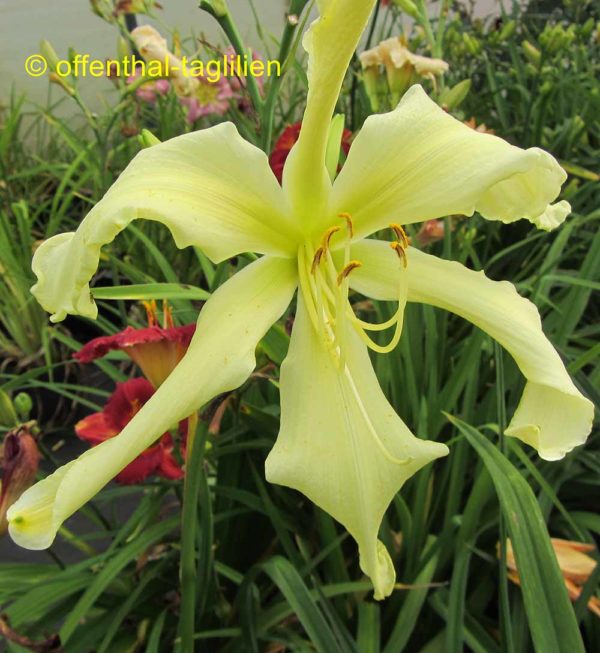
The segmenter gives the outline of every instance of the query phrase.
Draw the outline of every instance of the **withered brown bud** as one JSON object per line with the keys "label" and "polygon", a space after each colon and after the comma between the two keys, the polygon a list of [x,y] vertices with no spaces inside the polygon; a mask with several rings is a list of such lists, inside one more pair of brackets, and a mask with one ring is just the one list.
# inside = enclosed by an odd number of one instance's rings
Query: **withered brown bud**
{"label": "withered brown bud", "polygon": [[9,508],[21,495],[27,489],[34,483],[38,469],[40,456],[36,442],[27,425],[23,425],[8,432],[5,436],[1,454],[2,478],[0,490],[0,535],[4,534],[7,529],[6,513]]}

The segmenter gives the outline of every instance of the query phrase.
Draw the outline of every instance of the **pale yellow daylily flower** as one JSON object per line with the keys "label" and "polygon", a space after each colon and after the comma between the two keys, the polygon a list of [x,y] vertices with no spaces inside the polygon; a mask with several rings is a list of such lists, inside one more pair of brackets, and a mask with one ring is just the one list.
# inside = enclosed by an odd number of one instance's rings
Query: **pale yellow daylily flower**
{"label": "pale yellow daylily flower", "polygon": [[[169,50],[166,39],[154,28],[148,24],[133,29],[130,35],[140,53],[148,63],[154,62],[161,67],[162,74],[169,77],[172,81],[178,95],[188,96],[193,94],[197,89],[199,85],[198,81],[185,66],[184,62]],[[150,75],[155,77],[158,75]]]}
{"label": "pale yellow daylily flower", "polygon": [[437,76],[449,71],[449,64],[445,61],[438,58],[432,58],[416,54],[410,51],[402,42],[400,38],[396,37],[382,41],[378,46],[380,54],[384,64],[391,63],[395,68],[412,67],[418,76],[424,77]]}
{"label": "pale yellow daylily flower", "polygon": [[377,46],[361,53],[359,57],[364,71],[373,73],[383,64],[392,98],[393,105],[397,103],[407,89],[420,78],[429,80],[435,83],[436,77],[441,75],[449,69],[448,63],[441,59],[418,55],[410,51],[400,37],[393,37],[380,42]]}
{"label": "pale yellow daylily flower", "polygon": [[[447,115],[415,85],[394,112],[370,118],[355,141],[343,169],[334,182],[325,164],[330,123],[345,72],[375,0],[317,0],[320,15],[303,40],[309,55],[309,93],[300,137],[287,162],[280,188],[263,153],[242,139],[230,123],[178,137],[140,152],[101,201],[90,212],[75,232],[49,238],[37,251],[32,265],[39,280],[32,292],[56,322],[73,313],[95,318],[97,313],[88,284],[99,263],[100,249],[136,218],[159,221],[170,229],[178,246],[197,245],[215,262],[249,250],[265,255],[222,285],[202,308],[194,337],[185,357],[120,435],[94,448],[27,491],[9,512],[11,536],[21,545],[39,549],[50,545],[60,524],[169,427],[222,392],[238,387],[252,372],[256,344],[300,289],[289,353],[281,369],[281,432],[266,462],[267,480],[300,490],[344,525],[358,543],[361,569],[371,577],[378,600],[390,594],[396,580],[392,560],[377,535],[381,519],[395,493],[418,469],[448,452],[445,445],[416,438],[386,400],[374,374],[367,347],[386,353],[399,341],[405,301],[425,301],[463,314],[498,339],[515,357],[530,382],[508,432],[534,445],[545,458],[558,458],[584,440],[590,428],[593,407],[573,386],[558,355],[544,337],[535,306],[518,296],[510,284],[493,282],[454,263],[444,262],[408,248],[399,224],[479,211],[486,218],[510,222],[523,217],[546,229],[563,220],[569,211],[567,203],[552,204],[566,175],[550,155],[536,148],[524,151],[493,136],[478,133]],[[372,297],[397,300],[398,311],[388,323],[374,326],[357,319],[348,300],[350,283]],[[363,239],[390,224],[397,239],[392,245]],[[367,331],[394,329],[389,346],[375,344]]]}

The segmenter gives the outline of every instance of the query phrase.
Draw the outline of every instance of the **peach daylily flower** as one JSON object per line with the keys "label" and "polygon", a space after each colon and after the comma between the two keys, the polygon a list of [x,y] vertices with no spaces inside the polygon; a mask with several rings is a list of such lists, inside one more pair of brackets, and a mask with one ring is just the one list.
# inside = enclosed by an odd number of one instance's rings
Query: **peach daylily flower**
{"label": "peach daylily flower", "polygon": [[[570,599],[574,602],[579,598],[583,586],[587,581],[599,562],[587,554],[594,551],[596,547],[592,544],[583,543],[556,538],[551,538],[551,543],[556,555]],[[515,584],[520,585],[520,577],[511,542],[507,539],[507,558],[506,563],[509,570],[508,577]],[[590,611],[600,617],[600,598],[592,595],[587,604]]]}

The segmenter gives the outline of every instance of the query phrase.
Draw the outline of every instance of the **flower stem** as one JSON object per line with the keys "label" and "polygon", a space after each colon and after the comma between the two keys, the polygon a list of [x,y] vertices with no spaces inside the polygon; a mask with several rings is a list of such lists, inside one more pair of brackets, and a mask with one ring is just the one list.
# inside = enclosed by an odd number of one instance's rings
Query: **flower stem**
{"label": "flower stem", "polygon": [[[212,15],[217,21],[225,33],[236,53],[242,57],[249,56],[252,62],[252,50],[244,45],[242,38],[229,10],[227,10],[223,13],[216,12],[211,3],[205,2],[201,2],[200,7]],[[257,83],[253,75],[249,73],[246,77],[247,88],[255,110],[260,115],[263,103]]]}
{"label": "flower stem", "polygon": [[[512,633],[507,574],[507,553],[506,549],[507,531],[505,520],[501,510],[499,516],[499,571],[500,621],[501,626],[503,650],[509,653],[515,652]],[[503,362],[503,351],[498,343],[494,341],[494,352],[496,371],[496,389],[499,435],[499,444],[501,452],[506,456],[506,446],[504,433],[506,426],[505,385]]]}
{"label": "flower stem", "polygon": [[[181,605],[179,626],[180,652],[185,653],[193,653],[196,609],[196,586],[197,572],[196,549],[197,507],[201,478],[203,471],[203,458],[208,428],[206,422],[200,422],[193,437],[188,436],[186,455],[182,516],[181,539],[180,577],[181,589]],[[196,421],[190,419],[190,426]]]}
{"label": "flower stem", "polygon": [[[273,131],[273,124],[276,101],[278,97],[278,92],[284,77],[287,67],[287,61],[290,50],[294,40],[294,35],[298,27],[298,23],[288,21],[286,23],[280,45],[278,60],[282,67],[281,75],[274,78],[270,81],[268,93],[263,108],[261,119],[262,141],[262,149],[267,153],[270,151]],[[308,0],[293,0],[287,16],[295,16],[299,17],[307,3]]]}

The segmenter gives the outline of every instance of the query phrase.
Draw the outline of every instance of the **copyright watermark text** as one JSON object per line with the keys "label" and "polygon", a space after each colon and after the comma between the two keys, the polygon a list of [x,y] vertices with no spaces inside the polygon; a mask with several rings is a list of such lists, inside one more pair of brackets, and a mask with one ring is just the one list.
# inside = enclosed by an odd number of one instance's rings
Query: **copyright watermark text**
{"label": "copyright watermark text", "polygon": [[50,65],[46,57],[39,53],[30,55],[24,62],[25,72],[32,77],[42,77],[49,69],[60,78],[75,77],[79,78],[124,77],[139,75],[150,78],[189,77],[204,77],[210,82],[217,83],[222,77],[281,76],[281,63],[277,60],[252,60],[245,56],[235,55],[225,55],[221,58],[213,59],[207,62],[197,59],[191,59],[184,55],[176,66],[167,58],[163,61],[156,60],[146,61],[133,55],[126,56],[119,59],[94,59],[88,54],[77,54],[71,59],[58,59]]}

